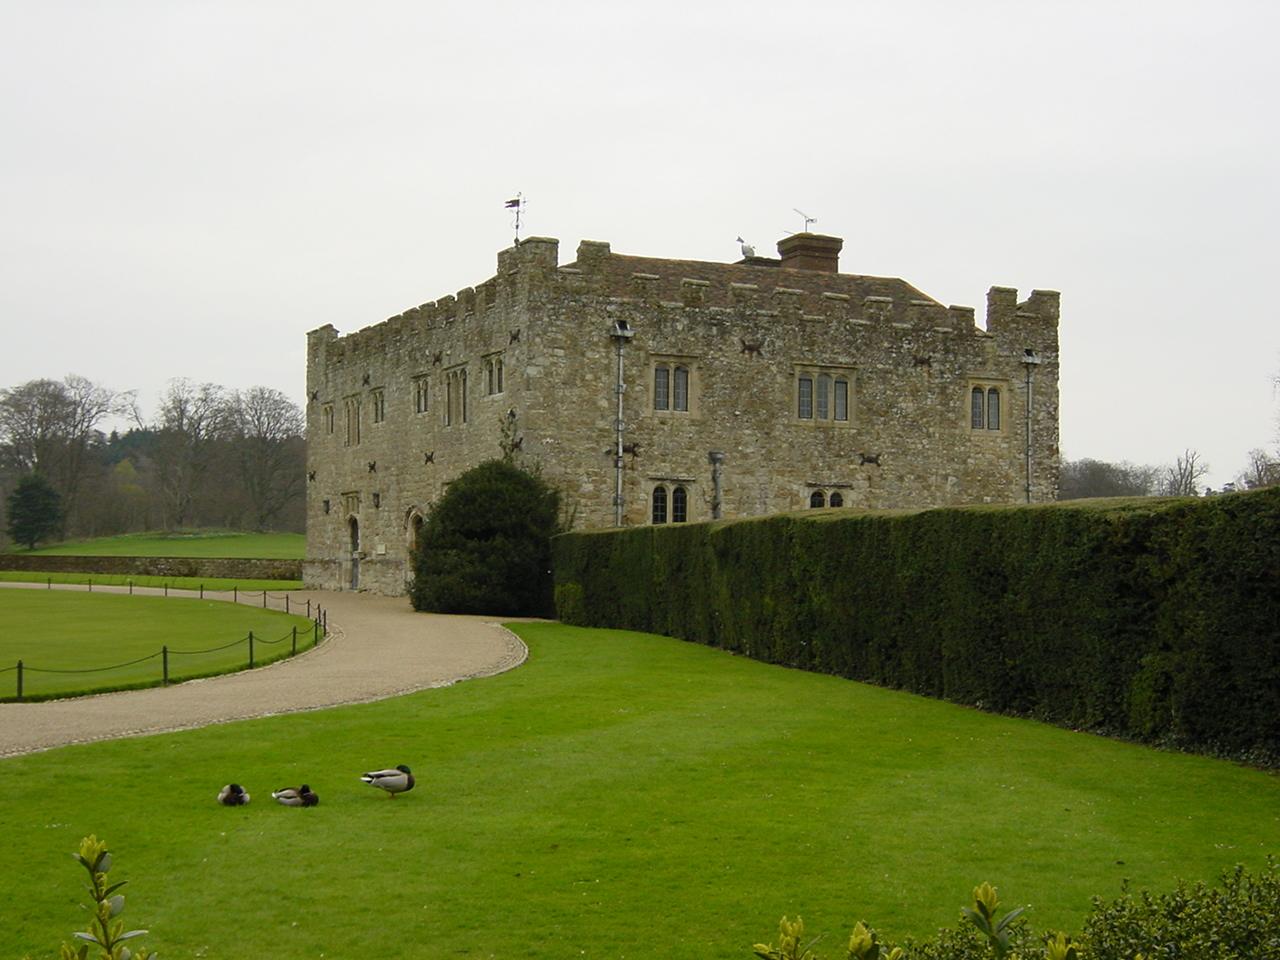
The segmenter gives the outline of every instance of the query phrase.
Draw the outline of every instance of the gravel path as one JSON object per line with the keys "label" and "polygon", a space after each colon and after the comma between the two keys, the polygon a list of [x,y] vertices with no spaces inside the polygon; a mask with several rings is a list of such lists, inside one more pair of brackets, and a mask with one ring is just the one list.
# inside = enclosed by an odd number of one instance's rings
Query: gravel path
{"label": "gravel path", "polygon": [[[216,723],[374,701],[463,680],[497,674],[522,664],[528,650],[519,638],[495,622],[477,617],[413,613],[408,600],[355,593],[300,591],[289,594],[294,613],[309,599],[328,612],[329,638],[317,648],[263,668],[169,686],[56,701],[0,704],[0,758],[32,753],[64,745],[196,728]],[[0,588],[46,588],[42,585],[0,583]],[[126,588],[94,587],[95,592],[124,592]],[[205,598],[230,599],[230,595],[205,591]],[[171,590],[169,596],[195,596],[190,592]],[[134,588],[134,594],[162,592]]]}

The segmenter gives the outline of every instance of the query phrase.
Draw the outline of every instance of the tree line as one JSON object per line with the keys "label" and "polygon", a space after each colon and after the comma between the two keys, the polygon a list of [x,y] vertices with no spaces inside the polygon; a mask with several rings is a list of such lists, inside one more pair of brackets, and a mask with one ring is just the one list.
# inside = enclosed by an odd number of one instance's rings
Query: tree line
{"label": "tree line", "polygon": [[1246,466],[1219,491],[1200,487],[1209,467],[1196,451],[1188,449],[1171,464],[1162,466],[1143,465],[1127,462],[1114,463],[1090,459],[1063,461],[1060,472],[1059,500],[1106,497],[1167,495],[1180,496],[1195,496],[1265,487],[1280,483],[1280,457],[1258,448],[1248,452]]}
{"label": "tree line", "polygon": [[[21,484],[45,486],[58,496],[57,536],[78,538],[187,527],[205,527],[302,532],[304,528],[305,420],[302,410],[279,390],[258,385],[242,392],[182,378],[170,380],[151,419],[141,416],[135,393],[117,391],[72,374],[61,380],[39,379],[0,390],[0,491],[9,503]],[[104,430],[106,424],[123,421],[127,428]]]}

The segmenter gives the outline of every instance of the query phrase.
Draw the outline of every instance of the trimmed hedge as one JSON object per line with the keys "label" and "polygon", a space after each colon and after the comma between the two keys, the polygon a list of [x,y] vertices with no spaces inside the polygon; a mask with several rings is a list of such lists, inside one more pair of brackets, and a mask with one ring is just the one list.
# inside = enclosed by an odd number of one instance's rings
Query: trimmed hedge
{"label": "trimmed hedge", "polygon": [[1208,498],[1142,498],[1018,506],[949,508],[905,513],[817,510],[749,520],[569,533],[554,540],[557,612],[565,623],[653,632],[719,647],[763,660],[1090,730],[1280,765],[1280,488]]}

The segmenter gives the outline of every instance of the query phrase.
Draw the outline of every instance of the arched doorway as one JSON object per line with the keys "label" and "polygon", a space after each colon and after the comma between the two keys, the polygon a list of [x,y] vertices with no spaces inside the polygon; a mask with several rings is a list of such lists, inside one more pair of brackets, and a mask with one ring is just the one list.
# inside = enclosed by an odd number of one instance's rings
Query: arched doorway
{"label": "arched doorway", "polygon": [[349,588],[354,591],[359,589],[359,572],[360,556],[359,523],[358,518],[353,516],[348,520],[351,567]]}

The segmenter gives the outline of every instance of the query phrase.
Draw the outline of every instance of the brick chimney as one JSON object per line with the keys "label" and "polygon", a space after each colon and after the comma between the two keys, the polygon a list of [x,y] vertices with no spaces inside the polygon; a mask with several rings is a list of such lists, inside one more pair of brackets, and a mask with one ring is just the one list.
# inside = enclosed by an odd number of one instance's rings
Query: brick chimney
{"label": "brick chimney", "polygon": [[790,236],[778,242],[777,248],[781,258],[781,267],[786,268],[835,273],[839,273],[839,255],[843,245],[842,238],[803,232]]}

